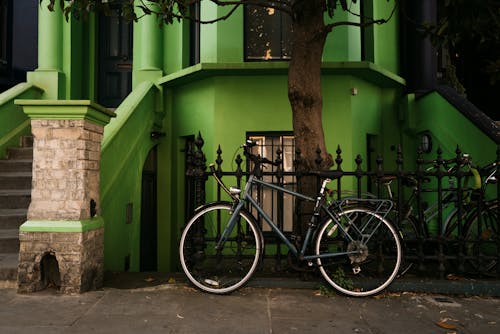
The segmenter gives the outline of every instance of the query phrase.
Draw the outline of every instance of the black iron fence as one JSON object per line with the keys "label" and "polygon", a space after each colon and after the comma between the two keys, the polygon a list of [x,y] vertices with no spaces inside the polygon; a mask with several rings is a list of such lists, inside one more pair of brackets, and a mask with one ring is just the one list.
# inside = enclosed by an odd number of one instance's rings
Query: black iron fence
{"label": "black iron fence", "polygon": [[[394,206],[390,218],[401,231],[405,247],[405,262],[402,268],[412,275],[453,279],[463,277],[500,277],[500,208],[497,197],[500,192],[499,172],[497,166],[500,160],[500,146],[490,165],[478,167],[473,165],[470,158],[457,147],[454,157],[443,157],[441,150],[437,151],[435,159],[427,160],[423,158],[423,153],[419,151],[415,162],[405,162],[401,150],[397,149],[394,171],[385,170],[383,157],[378,155],[374,170],[363,170],[363,160],[359,154],[354,161],[355,169],[350,171],[343,170],[342,152],[339,146],[335,153],[335,168],[341,176],[330,184],[330,201],[347,197],[370,198],[392,198]],[[285,233],[300,244],[305,218],[308,214],[308,208],[282,194],[256,189],[254,193],[259,202]],[[186,148],[186,217],[190,216],[196,207],[205,203],[207,182],[211,177],[203,150],[203,139],[199,134]],[[296,172],[302,161],[300,151],[293,152],[293,169],[283,168],[284,154],[279,150],[272,153],[280,167],[262,171],[262,177],[284,187],[290,187],[301,193],[301,178],[312,176],[306,173]],[[294,268],[288,257],[286,247],[264,229],[266,249],[265,253],[266,263],[263,270],[277,272]],[[240,154],[233,158],[234,170],[222,171],[223,152],[219,145],[215,166],[218,176],[228,185],[241,187],[248,176],[249,164]],[[214,183],[210,183],[216,194],[211,200],[227,199],[223,191]],[[410,163],[416,167],[411,170],[402,168]],[[317,152],[319,165],[321,152]]]}

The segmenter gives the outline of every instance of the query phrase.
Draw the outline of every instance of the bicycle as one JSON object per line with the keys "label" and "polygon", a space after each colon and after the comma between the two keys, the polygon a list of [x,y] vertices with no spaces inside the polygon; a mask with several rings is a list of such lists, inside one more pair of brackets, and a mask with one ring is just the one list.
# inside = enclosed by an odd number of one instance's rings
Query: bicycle
{"label": "bicycle", "polygon": [[[220,201],[201,206],[187,223],[181,237],[179,247],[180,261],[184,272],[191,283],[198,288],[206,292],[218,294],[227,294],[243,286],[252,276],[256,270],[261,259],[264,247],[264,240],[261,228],[249,209],[254,208],[277,237],[281,239],[298,261],[304,261],[308,267],[317,268],[328,283],[342,294],[358,297],[376,294],[385,289],[397,276],[402,257],[402,248],[398,231],[385,217],[393,205],[387,200],[370,200],[370,207],[364,204],[362,199],[344,199],[333,205],[325,200],[325,187],[333,179],[340,176],[334,171],[314,172],[323,179],[320,189],[315,198],[281,187],[258,178],[262,165],[275,163],[251,152],[254,142],[249,141],[242,146],[245,155],[254,165],[243,190],[232,187],[228,188],[217,175],[212,164],[211,171],[216,181],[230,197],[232,201]],[[277,226],[252,196],[251,190],[255,186],[266,187],[314,203],[314,209],[302,244],[295,245]]]}
{"label": "bicycle", "polygon": [[[404,186],[412,188],[411,194],[402,206],[393,195],[391,184],[398,176],[384,176],[379,181],[386,187],[389,199],[394,201],[398,217],[398,226],[403,234],[405,242],[405,251],[422,255],[424,250],[415,248],[423,246],[417,240],[428,240],[433,237],[447,239],[449,244],[447,252],[451,254],[456,254],[460,252],[466,263],[477,272],[478,266],[474,263],[475,255],[484,251],[484,244],[491,243],[498,234],[498,200],[485,200],[486,186],[496,182],[495,174],[497,166],[496,162],[481,168],[473,166],[469,155],[463,155],[460,163],[448,169],[448,164],[456,161],[453,159],[443,161],[448,177],[448,187],[442,190],[444,194],[441,199],[433,203],[426,208],[421,210],[421,214],[414,215],[413,209],[421,192],[422,183],[431,181],[425,176],[420,183],[414,176],[402,176],[402,182]],[[428,226],[437,219],[440,209],[443,213],[441,228],[434,237]],[[457,188],[454,177],[461,168],[465,169],[465,176],[460,189]],[[494,269],[497,263],[497,259],[491,259],[489,263],[484,263],[482,271],[486,272]],[[461,251],[456,246],[450,247],[460,241],[464,247]],[[465,271],[462,263],[460,271]],[[478,241],[483,244],[477,248]],[[482,175],[486,176],[483,182]],[[472,179],[474,184],[469,184]]]}
{"label": "bicycle", "polygon": [[[492,245],[495,244],[499,234],[499,215],[498,198],[492,199],[486,199],[486,187],[490,184],[497,184],[496,178],[498,163],[494,162],[482,168],[477,168],[476,179],[476,184],[480,185],[474,189],[470,199],[466,206],[466,212],[461,233],[455,225],[450,226],[447,236],[456,238],[462,247],[459,251],[464,259],[461,265],[462,271],[467,272],[479,273],[485,275],[490,275],[496,271],[499,257],[498,253]],[[484,175],[484,181],[480,178]]]}

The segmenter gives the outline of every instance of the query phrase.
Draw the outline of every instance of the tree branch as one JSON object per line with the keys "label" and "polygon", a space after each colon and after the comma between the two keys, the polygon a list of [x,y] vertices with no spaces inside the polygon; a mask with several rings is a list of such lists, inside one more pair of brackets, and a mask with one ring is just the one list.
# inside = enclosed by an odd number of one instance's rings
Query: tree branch
{"label": "tree branch", "polygon": [[[209,0],[217,6],[232,6],[228,13],[224,15],[211,20],[203,20],[199,17],[195,17],[190,14],[185,14],[178,10],[176,12],[173,8],[169,8],[168,11],[156,10],[146,5],[144,0],[140,0],[142,5],[140,7],[144,13],[141,17],[145,15],[155,14],[159,18],[161,18],[164,22],[169,23],[172,18],[179,20],[184,19],[203,24],[210,24],[226,20],[242,5],[249,5],[267,8],[272,8],[291,15],[290,4],[290,0],[276,0],[272,1],[250,0],[227,1],[215,0]],[[196,0],[185,2],[181,0],[178,0],[174,2],[179,6],[181,2],[184,7],[188,7],[197,3],[200,3],[201,0]]]}
{"label": "tree branch", "polygon": [[224,6],[240,4],[245,5],[249,5],[266,8],[272,8],[287,13],[291,15],[292,13],[292,6],[290,0],[272,0],[268,1],[256,0],[249,0],[229,1],[213,0],[209,0],[219,6]]}
{"label": "tree branch", "polygon": [[324,32],[329,34],[335,27],[342,26],[354,26],[362,28],[364,27],[371,26],[377,24],[384,24],[390,21],[394,14],[398,5],[398,0],[395,0],[395,3],[389,16],[385,19],[376,19],[369,17],[361,16],[360,14],[352,12],[349,7],[347,10],[347,12],[360,18],[369,19],[368,21],[363,22],[343,21],[335,22],[325,25]]}

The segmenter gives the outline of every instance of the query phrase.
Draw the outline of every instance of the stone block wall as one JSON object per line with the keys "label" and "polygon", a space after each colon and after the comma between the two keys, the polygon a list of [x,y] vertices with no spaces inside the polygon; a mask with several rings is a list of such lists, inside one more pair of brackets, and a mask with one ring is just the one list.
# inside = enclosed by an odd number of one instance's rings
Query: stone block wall
{"label": "stone block wall", "polygon": [[90,200],[99,203],[100,148],[104,127],[85,120],[44,120],[32,120],[32,131],[34,138],[34,149],[32,201],[28,213],[28,219],[45,220],[78,220],[90,218]]}
{"label": "stone block wall", "polygon": [[[59,291],[63,293],[78,293],[101,288],[103,283],[104,243],[104,228],[81,232],[69,233],[31,232],[20,232],[20,251],[18,277],[18,292],[27,293],[39,291],[46,288],[42,275],[50,275],[49,271],[42,274],[42,261],[45,256],[52,255],[56,258],[60,277]],[[54,270],[54,268],[45,268],[45,270]]]}

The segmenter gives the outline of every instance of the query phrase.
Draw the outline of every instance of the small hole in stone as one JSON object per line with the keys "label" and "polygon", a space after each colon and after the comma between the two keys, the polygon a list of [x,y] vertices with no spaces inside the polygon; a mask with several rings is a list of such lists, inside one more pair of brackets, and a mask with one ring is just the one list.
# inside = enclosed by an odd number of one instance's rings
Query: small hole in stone
{"label": "small hole in stone", "polygon": [[44,288],[48,288],[59,289],[61,285],[61,281],[58,262],[55,255],[49,253],[44,256],[41,261],[40,265],[41,273],[41,277],[42,283]]}

